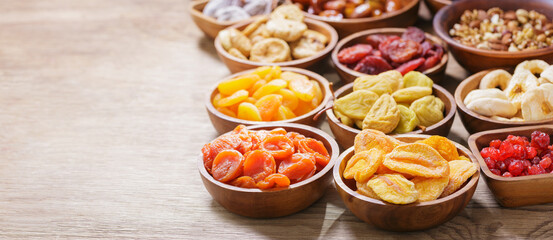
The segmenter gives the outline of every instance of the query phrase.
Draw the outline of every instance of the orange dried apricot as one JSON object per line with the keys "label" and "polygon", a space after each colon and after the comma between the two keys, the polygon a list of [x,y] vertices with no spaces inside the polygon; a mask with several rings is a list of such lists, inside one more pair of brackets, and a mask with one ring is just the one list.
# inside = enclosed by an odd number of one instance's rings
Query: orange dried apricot
{"label": "orange dried apricot", "polygon": [[310,102],[314,98],[315,94],[314,84],[310,81],[305,79],[294,79],[289,82],[289,88],[299,99],[303,101]]}
{"label": "orange dried apricot", "polygon": [[313,109],[311,102],[307,102],[299,100],[298,105],[294,111],[292,112],[294,112],[296,116],[300,116],[308,113],[312,111]]}
{"label": "orange dried apricot", "polygon": [[219,152],[215,158],[213,162],[212,169],[212,176],[217,180],[221,182],[228,182],[235,179],[242,174],[244,158],[240,152],[236,150],[224,150]]}
{"label": "orange dried apricot", "polygon": [[326,166],[330,160],[330,156],[328,152],[323,143],[315,139],[311,138],[306,138],[299,141],[299,152],[304,153],[313,153],[315,156],[316,161],[317,169],[320,170]]}
{"label": "orange dried apricot", "polygon": [[218,102],[218,106],[223,107],[227,107],[232,105],[237,104],[247,99],[249,94],[248,91],[244,90],[238,90],[231,95],[227,97],[223,98]]}
{"label": "orange dried apricot", "polygon": [[203,161],[207,171],[211,173],[213,162],[215,158],[221,151],[229,149],[237,149],[241,145],[242,141],[238,135],[223,135],[209,143],[203,146],[201,150],[203,155]]}
{"label": "orange dried apricot", "polygon": [[248,90],[250,94],[250,96],[254,94],[257,90],[267,83],[267,81],[263,79],[259,80],[253,84],[251,88]]}
{"label": "orange dried apricot", "polygon": [[235,112],[228,108],[224,107],[217,107],[216,110],[228,116],[236,118],[238,116],[235,113]]}
{"label": "orange dried apricot", "polygon": [[315,108],[321,103],[324,96],[321,88],[317,81],[311,80],[309,80],[313,83],[314,89],[314,96],[311,102],[313,107],[314,108]]}
{"label": "orange dried apricot", "polygon": [[219,100],[221,100],[223,98],[221,94],[219,93],[218,93],[213,97],[212,101],[212,105],[216,108],[220,107],[219,106]]}
{"label": "orange dried apricot", "polygon": [[393,149],[393,151],[386,155],[383,164],[388,168],[397,172],[409,174],[414,176],[431,177],[441,177],[449,175],[449,164],[437,151],[428,145],[421,143],[410,143],[408,144],[401,145]]}
{"label": "orange dried apricot", "polygon": [[258,99],[266,95],[270,94],[275,93],[284,88],[287,86],[287,82],[281,79],[274,79],[276,80],[271,80],[271,81],[258,88],[253,94],[252,97]]}
{"label": "orange dried apricot", "polygon": [[273,120],[278,120],[276,121],[291,119],[296,117],[296,115],[288,108],[282,105],[281,105],[278,110],[273,117]]}
{"label": "orange dried apricot", "polygon": [[290,90],[286,89],[280,89],[278,93],[280,95],[284,98],[283,99],[282,105],[288,108],[293,111],[294,110],[298,107],[299,100],[295,94]]}
{"label": "orange dried apricot", "polygon": [[253,178],[256,183],[263,180],[266,177],[276,172],[276,165],[275,161],[273,157],[269,152],[262,150],[256,150],[249,152],[246,156],[244,163],[244,167],[243,172],[244,176],[249,176]]}
{"label": "orange dried apricot", "polygon": [[273,173],[261,181],[260,181],[256,183],[257,187],[263,190],[269,189],[272,188],[284,188],[289,186],[290,184],[290,179],[286,176],[282,174],[278,173]]}
{"label": "orange dried apricot", "polygon": [[230,184],[237,187],[248,188],[257,188],[255,181],[251,177],[247,176],[242,176],[233,180]]}
{"label": "orange dried apricot", "polygon": [[281,74],[280,78],[288,82],[290,82],[293,80],[301,80],[301,81],[305,80],[309,80],[305,75],[288,71],[283,71]]}
{"label": "orange dried apricot", "polygon": [[243,90],[248,89],[257,81],[260,80],[260,76],[253,74],[246,74],[248,75],[244,75],[228,80],[224,81],[218,84],[218,89],[220,93],[226,95],[230,95],[239,90]]}
{"label": "orange dried apricot", "polygon": [[280,163],[278,168],[278,172],[287,176],[290,180],[294,182],[298,182],[306,179],[314,175],[316,171],[315,162],[315,158],[313,154],[305,153],[294,153],[288,158],[284,160]]}
{"label": "orange dried apricot", "polygon": [[238,108],[238,113],[237,117],[244,120],[255,121],[262,121],[262,119],[259,111],[255,105],[251,103],[247,102],[241,102]]}
{"label": "orange dried apricot", "polygon": [[437,150],[444,159],[448,161],[455,160],[459,160],[459,156],[456,145],[448,139],[444,137],[435,135],[425,139],[417,141],[418,142],[426,144]]}
{"label": "orange dried apricot", "polygon": [[282,95],[270,94],[263,97],[256,102],[255,105],[259,111],[260,114],[263,121],[271,121],[273,117],[278,110],[282,103]]}
{"label": "orange dried apricot", "polygon": [[295,151],[293,142],[289,138],[284,135],[278,135],[274,134],[269,136],[262,142],[260,148],[268,152],[277,160],[285,159],[291,156]]}

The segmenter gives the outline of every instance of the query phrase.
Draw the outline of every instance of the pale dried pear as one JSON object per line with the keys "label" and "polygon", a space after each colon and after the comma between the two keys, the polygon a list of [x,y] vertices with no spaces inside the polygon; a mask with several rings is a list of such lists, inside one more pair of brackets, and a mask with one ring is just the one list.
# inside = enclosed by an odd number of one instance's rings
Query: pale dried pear
{"label": "pale dried pear", "polygon": [[540,120],[553,118],[553,84],[545,83],[536,88],[532,89],[524,94],[521,106],[522,113],[524,120]]}
{"label": "pale dried pear", "polygon": [[304,18],[304,14],[298,6],[291,4],[284,4],[274,9],[270,16],[271,19],[283,19],[296,21],[301,22],[303,22]]}
{"label": "pale dried pear", "polygon": [[377,94],[371,91],[365,90],[358,90],[338,99],[334,103],[334,108],[342,113],[347,116],[353,119],[364,119],[367,114],[373,105],[377,100],[379,98]]}
{"label": "pale dried pear", "polygon": [[230,48],[228,51],[229,54],[237,58],[244,60],[248,60],[248,58],[241,53],[238,49],[234,48]]}
{"label": "pale dried pear", "polygon": [[427,76],[417,71],[411,71],[409,72],[403,76],[403,84],[404,88],[417,86],[422,87],[427,87],[432,88],[433,86],[433,81]]}
{"label": "pale dried pear", "polygon": [[477,99],[486,98],[496,98],[505,100],[509,100],[508,99],[506,95],[505,92],[502,91],[496,88],[490,88],[488,89],[475,89],[468,93],[463,102],[466,105],[470,104],[473,101]]}
{"label": "pale dried pear", "polygon": [[287,42],[292,42],[297,40],[302,37],[303,32],[307,30],[307,26],[305,23],[291,20],[283,19],[271,19],[266,23],[266,27],[268,31],[272,37],[279,38]]}
{"label": "pale dried pear", "polygon": [[526,69],[522,69],[515,73],[511,79],[506,89],[504,90],[510,102],[514,104],[517,109],[520,108],[523,96],[526,92],[538,86],[538,82],[536,78],[533,73]]}
{"label": "pale dried pear", "polygon": [[427,96],[432,94],[432,88],[427,87],[413,86],[414,87],[409,87],[397,90],[391,95],[397,103],[403,102],[407,102],[405,103],[411,102],[422,97]]}
{"label": "pale dried pear", "polygon": [[398,204],[407,204],[415,202],[419,198],[419,193],[416,189],[414,183],[406,179],[403,175],[399,174],[384,174],[382,175],[378,175],[370,180],[368,182],[368,186],[383,200],[391,203]]}
{"label": "pale dried pear", "polygon": [[496,98],[479,98],[470,102],[466,107],[472,111],[484,116],[489,117],[494,116],[498,116],[508,118],[512,117],[516,114],[518,110],[512,103],[507,100]]}
{"label": "pale dried pear", "polygon": [[354,80],[353,91],[362,90],[360,89],[368,90],[372,91],[379,95],[386,93],[391,94],[399,89],[402,79],[401,75],[398,71],[392,70],[376,75],[368,75],[359,77]]}
{"label": "pale dried pear", "polygon": [[255,19],[254,22],[253,22],[246,26],[246,27],[242,32],[244,35],[250,37],[250,35],[256,31],[259,27],[268,21],[268,17],[266,16],[260,16]]}
{"label": "pale dried pear", "polygon": [[334,112],[334,113],[338,119],[341,123],[350,127],[353,127],[354,123],[354,120],[343,114],[335,109]]}
{"label": "pale dried pear", "polygon": [[427,127],[439,122],[444,118],[443,113],[445,105],[440,99],[434,96],[430,95],[431,96],[426,96],[414,101],[409,108],[415,112],[419,120],[421,125]]}
{"label": "pale dried pear", "polygon": [[373,105],[365,117],[363,121],[363,129],[373,129],[381,131],[384,133],[389,133],[393,131],[397,126],[399,122],[400,118],[399,114],[399,110],[396,103],[393,99],[389,94],[382,94]]}
{"label": "pale dried pear", "polygon": [[245,57],[249,57],[252,47],[250,39],[243,34],[243,33],[236,29],[230,28],[219,32],[218,36],[219,40],[223,47],[227,51],[232,48],[235,48],[241,52]]}
{"label": "pale dried pear", "polygon": [[507,86],[512,76],[510,73],[502,69],[499,69],[488,72],[481,80],[479,86],[480,89],[493,89],[498,87],[502,90],[504,90]]}
{"label": "pale dried pear", "polygon": [[515,69],[514,73],[516,74],[516,73],[524,70],[528,70],[533,74],[539,74],[543,72],[549,65],[548,63],[542,60],[538,59],[533,59],[535,60],[526,60],[518,64]]}
{"label": "pale dried pear", "polygon": [[290,50],[288,44],[284,41],[280,39],[276,38],[268,38],[258,42],[252,47],[250,60],[252,61],[270,63],[281,62],[286,61],[290,59]]}
{"label": "pale dried pear", "polygon": [[300,39],[290,44],[292,51],[292,55],[295,59],[299,59],[309,57],[315,55],[324,49],[329,39],[324,35],[318,32],[307,29],[302,35]]}
{"label": "pale dried pear", "polygon": [[393,132],[399,134],[407,133],[413,131],[416,127],[416,126],[420,124],[415,112],[409,108],[403,105],[397,105],[398,109],[400,113],[400,118],[399,122],[397,126],[394,130]]}

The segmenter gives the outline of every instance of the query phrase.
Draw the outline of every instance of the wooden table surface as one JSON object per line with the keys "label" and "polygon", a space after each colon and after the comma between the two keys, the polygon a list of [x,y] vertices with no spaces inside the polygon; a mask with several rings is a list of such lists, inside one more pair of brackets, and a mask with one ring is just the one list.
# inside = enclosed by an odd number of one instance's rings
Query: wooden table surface
{"label": "wooden table surface", "polygon": [[[137,0],[52,0],[48,1],[34,0],[18,1],[0,0],[0,239],[110,238],[115,239],[312,239],[393,238],[414,237],[418,239],[519,238],[548,238],[553,230],[552,204],[508,209],[499,207],[484,182],[480,182],[473,198],[465,210],[452,220],[432,230],[408,233],[393,233],[379,230],[357,219],[344,205],[333,186],[324,197],[309,208],[291,216],[264,220],[249,219],[232,214],[213,201],[201,182],[196,163],[202,145],[217,136],[203,107],[205,96],[214,83],[229,73],[217,56],[211,40],[204,37],[192,21],[187,11],[190,1],[176,0],[141,1]],[[443,84],[451,92],[467,74],[452,60],[447,68],[448,78]],[[457,117],[449,137],[466,145],[467,133]],[[313,68],[339,86],[339,78],[326,61]],[[416,23],[429,31],[430,23],[427,18]],[[321,127],[330,133],[327,123]],[[423,8],[421,15],[428,15]]]}

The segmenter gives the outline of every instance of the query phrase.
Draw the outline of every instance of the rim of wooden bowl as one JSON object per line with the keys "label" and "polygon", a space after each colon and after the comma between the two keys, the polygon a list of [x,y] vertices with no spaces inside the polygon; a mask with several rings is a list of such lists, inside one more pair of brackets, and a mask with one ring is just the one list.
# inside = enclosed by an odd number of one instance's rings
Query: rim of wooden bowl
{"label": "rim of wooden bowl", "polygon": [[[267,194],[289,190],[307,185],[319,179],[332,169],[340,154],[339,146],[332,136],[321,130],[307,125],[292,123],[281,123],[279,124],[268,124],[247,126],[246,129],[253,130],[268,128],[277,128],[281,127],[289,131],[295,131],[286,129],[288,128],[297,129],[303,129],[318,137],[311,137],[318,140],[325,139],[328,143],[329,141],[331,154],[329,163],[319,172],[307,179],[290,185],[288,188],[281,188],[274,190],[263,190],[255,188],[244,188],[238,187],[215,180],[212,175],[208,173],[204,166],[202,153],[198,156],[198,168],[201,175],[214,184],[221,188],[238,192],[251,193]],[[222,135],[228,134],[228,132]]]}
{"label": "rim of wooden bowl", "polygon": [[247,125],[274,124],[292,123],[299,120],[303,119],[307,117],[311,117],[315,116],[318,112],[324,109],[330,99],[332,95],[329,86],[329,81],[322,76],[314,72],[307,70],[299,68],[293,67],[281,67],[282,71],[288,71],[302,74],[306,76],[311,80],[314,80],[318,82],[323,92],[323,98],[320,104],[315,108],[309,112],[291,119],[284,120],[278,121],[254,121],[244,120],[226,115],[216,110],[212,102],[213,97],[218,93],[218,84],[223,81],[229,80],[242,75],[254,72],[256,69],[251,69],[239,72],[231,75],[227,77],[216,83],[209,94],[208,93],[205,105],[207,110],[219,118],[223,119],[230,122],[236,123],[236,125],[242,124]]}
{"label": "rim of wooden bowl", "polygon": [[308,13],[304,11],[303,12],[306,17],[324,22],[353,24],[358,23],[367,23],[374,22],[387,19],[396,16],[400,15],[410,10],[415,7],[419,4],[420,0],[411,0],[408,4],[401,9],[390,13],[386,13],[380,16],[375,17],[355,18],[343,18],[339,20],[336,20]]}
{"label": "rim of wooden bowl", "polygon": [[[474,2],[487,4],[490,0],[483,1],[481,0],[464,0],[462,1],[457,1],[453,2],[449,5],[442,8],[437,12],[433,19],[433,28],[437,35],[446,42],[453,47],[460,50],[483,56],[504,58],[508,59],[527,58],[536,57],[553,53],[553,47],[531,50],[519,51],[515,52],[488,50],[480,49],[464,45],[456,41],[449,36],[449,31],[452,26],[459,21],[461,14],[466,10],[473,10],[466,8],[462,8],[465,4]],[[508,1],[520,4],[521,8],[531,10],[523,7],[526,3],[533,0],[518,1],[520,0],[500,0],[504,3]],[[446,22],[446,16],[452,16],[450,15],[457,16],[455,22]],[[551,15],[548,19],[553,19]],[[447,30],[443,27],[449,28]],[[488,7],[482,7],[483,9]]]}
{"label": "rim of wooden bowl", "polygon": [[[336,162],[333,171],[333,177],[336,185],[343,189],[349,195],[363,201],[371,203],[371,204],[383,206],[388,205],[392,205],[400,207],[403,206],[428,206],[442,203],[458,197],[465,193],[471,188],[478,183],[480,173],[479,167],[475,173],[468,182],[464,183],[463,187],[459,189],[452,194],[445,197],[430,201],[422,202],[417,202],[409,204],[403,205],[388,203],[381,200],[374,199],[363,195],[358,193],[354,191],[346,185],[342,179],[342,176],[340,172],[340,167],[341,163],[345,160],[344,158],[352,152],[354,151],[354,147],[351,147],[341,153]],[[459,150],[474,163],[478,164],[478,162],[470,150],[458,143],[450,140],[457,148],[459,152]],[[418,134],[407,134],[403,135],[397,136],[399,138],[411,138],[424,139],[429,137],[432,135]]]}
{"label": "rim of wooden bowl", "polygon": [[240,20],[234,21],[219,21],[213,17],[207,16],[202,12],[205,6],[201,7],[199,7],[203,4],[207,4],[210,0],[195,0],[191,2],[189,6],[189,10],[190,14],[200,18],[204,20],[205,21],[215,24],[223,26],[224,25],[228,26],[233,25],[242,21],[244,21],[250,19],[251,17],[247,19]]}
{"label": "rim of wooden bowl", "polygon": [[[433,84],[433,91],[437,90],[445,95],[447,99],[451,104],[451,109],[444,117],[441,121],[426,128],[427,131],[432,130],[444,124],[448,121],[455,116],[456,111],[457,107],[454,99],[452,95],[445,89],[439,85]],[[349,132],[357,134],[362,131],[358,129],[348,126],[344,124],[340,121],[338,119],[334,113],[332,108],[326,110],[327,117],[327,121],[331,121],[338,125],[342,129]],[[338,97],[340,95],[349,89],[353,88],[353,83],[348,83],[340,88],[334,92],[334,96]],[[406,135],[417,134],[422,134],[424,133],[420,128],[418,130],[402,134],[398,134],[390,135],[388,136],[400,136],[402,137]],[[328,107],[334,103],[334,99],[330,99],[326,107]]]}
{"label": "rim of wooden bowl", "polygon": [[484,136],[492,134],[498,134],[505,135],[504,139],[510,134],[517,135],[521,135],[516,132],[521,132],[529,130],[534,130],[538,131],[544,129],[549,129],[553,130],[553,124],[543,124],[545,125],[524,126],[518,127],[514,127],[498,129],[484,131],[473,134],[469,136],[468,141],[468,145],[473,155],[478,161],[480,167],[485,176],[492,179],[499,181],[510,182],[514,182],[531,180],[549,178],[553,177],[551,174],[544,174],[523,176],[511,177],[505,177],[493,174],[489,169],[486,164],[480,153],[480,149],[478,147],[476,143],[477,139]]}
{"label": "rim of wooden bowl", "polygon": [[[366,30],[352,34],[344,38],[339,41],[334,49],[331,54],[332,63],[333,63],[335,67],[351,76],[356,77],[364,76],[370,74],[365,74],[354,70],[349,68],[343,64],[338,61],[338,55],[339,51],[345,48],[353,45],[353,41],[358,38],[376,34],[390,35],[394,35],[399,36],[407,30],[406,28],[378,28]],[[425,32],[425,37],[431,41],[432,43],[441,45],[444,49],[444,53],[440,63],[433,67],[424,71],[423,74],[427,75],[436,73],[443,67],[448,63],[449,57],[447,44],[439,38],[429,33]]]}
{"label": "rim of wooden bowl", "polygon": [[448,5],[452,4],[453,1],[449,0],[427,0],[425,1],[433,2],[442,3],[440,4]]}
{"label": "rim of wooden bowl", "polygon": [[[282,67],[293,66],[303,64],[317,59],[322,58],[332,51],[338,41],[338,34],[334,28],[328,24],[324,22],[312,19],[305,18],[304,21],[307,25],[316,25],[324,29],[330,33],[330,37],[328,43],[324,49],[320,51],[315,55],[299,59],[288,61],[272,63],[258,62],[247,60],[240,59],[231,55],[223,48],[218,36],[215,39],[214,44],[217,52],[226,58],[236,62],[256,67],[264,66],[269,65],[277,65]],[[256,17],[249,19],[230,26],[224,29],[236,28],[237,29],[243,28],[257,19]]]}
{"label": "rim of wooden bowl", "polygon": [[[471,75],[460,83],[456,89],[454,95],[455,99],[458,109],[464,113],[472,117],[480,120],[497,124],[506,125],[524,126],[529,125],[535,125],[549,123],[553,123],[553,118],[549,119],[538,120],[528,121],[504,121],[492,119],[481,115],[474,112],[467,108],[463,101],[466,96],[461,96],[463,90],[467,88],[469,84],[476,81],[480,82],[484,75],[495,69],[489,70],[484,70]],[[476,88],[471,90],[478,89],[478,84]],[[507,129],[506,127],[501,129]]]}

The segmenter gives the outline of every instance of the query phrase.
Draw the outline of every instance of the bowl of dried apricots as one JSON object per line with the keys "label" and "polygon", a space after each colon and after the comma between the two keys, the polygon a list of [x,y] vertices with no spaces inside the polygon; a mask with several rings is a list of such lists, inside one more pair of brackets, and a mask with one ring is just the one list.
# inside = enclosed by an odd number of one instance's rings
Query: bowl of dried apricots
{"label": "bowl of dried apricots", "polygon": [[476,188],[480,174],[477,161],[468,149],[444,137],[414,134],[391,137],[379,131],[367,129],[359,133],[355,139],[355,146],[343,152],[336,163],[333,172],[335,184],[340,196],[350,211],[360,219],[379,228],[395,231],[414,231],[428,229],[439,225],[455,217],[470,201]]}
{"label": "bowl of dried apricots", "polygon": [[368,75],[357,78],[353,83],[348,84],[337,90],[333,95],[337,98],[328,102],[326,113],[329,126],[340,146],[345,149],[353,145],[355,136],[363,129],[375,129],[390,134],[422,133],[426,134],[447,136],[451,128],[456,112],[456,104],[451,94],[443,88],[433,83],[432,79],[419,72],[411,71],[403,76],[397,71],[393,70],[376,75]]}
{"label": "bowl of dried apricots", "polygon": [[321,130],[301,124],[284,124],[271,124],[246,127],[242,125],[204,145],[201,156],[198,161],[198,166],[204,185],[215,201],[230,211],[239,215],[256,218],[269,218],[289,215],[307,208],[321,197],[332,182],[332,168],[339,155],[339,147],[332,137]]}
{"label": "bowl of dried apricots", "polygon": [[220,133],[228,132],[240,124],[247,125],[261,124],[270,122],[275,123],[299,123],[313,126],[317,126],[323,121],[324,115],[314,119],[315,115],[324,108],[331,96],[328,81],[323,77],[310,71],[297,68],[273,66],[266,66],[244,71],[227,77],[217,84],[207,98],[206,108],[211,121],[216,130]]}

